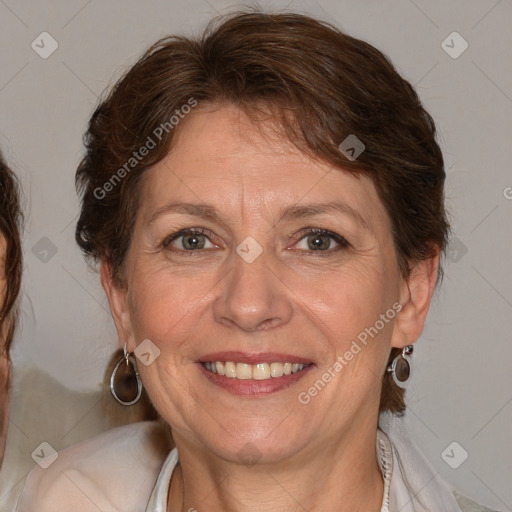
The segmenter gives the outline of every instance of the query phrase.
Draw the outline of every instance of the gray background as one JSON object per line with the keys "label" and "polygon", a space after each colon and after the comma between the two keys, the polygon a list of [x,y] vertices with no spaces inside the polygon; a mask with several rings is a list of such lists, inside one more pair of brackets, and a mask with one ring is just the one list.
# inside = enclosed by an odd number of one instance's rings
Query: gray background
{"label": "gray background", "polygon": [[[436,120],[447,169],[447,204],[451,213],[454,235],[445,268],[446,276],[433,305],[426,330],[416,346],[414,379],[408,394],[408,421],[413,437],[442,476],[470,496],[500,510],[512,510],[511,374],[512,274],[510,269],[512,194],[511,158],[512,76],[510,63],[512,6],[510,0],[435,1],[419,0],[355,1],[320,0],[308,2],[260,2],[263,7],[304,12],[331,21],[351,35],[362,38],[386,53],[406,78],[415,85],[425,105]],[[32,362],[75,391],[97,389],[106,361],[117,341],[98,276],[87,268],[75,244],[74,231],[78,207],[74,186],[74,172],[82,151],[81,137],[100,93],[156,39],[170,33],[198,33],[212,17],[243,5],[227,1],[201,0],[145,1],[54,0],[45,2],[0,0],[0,147],[22,181],[26,198],[25,269],[22,327],[14,345],[14,367]],[[58,42],[58,50],[43,60],[30,45],[45,30]],[[440,455],[454,440],[470,454],[466,461],[453,470]],[[452,58],[440,44],[455,30],[470,46],[457,58]],[[463,451],[456,446],[451,460],[462,457]],[[448,42],[458,51],[461,41]],[[36,446],[41,440],[26,440]]]}

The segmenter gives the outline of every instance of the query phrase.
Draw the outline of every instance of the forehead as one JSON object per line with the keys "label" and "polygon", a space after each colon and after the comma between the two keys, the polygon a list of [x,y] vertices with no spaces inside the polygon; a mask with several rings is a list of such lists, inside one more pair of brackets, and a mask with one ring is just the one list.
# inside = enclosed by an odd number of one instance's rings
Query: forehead
{"label": "forehead", "polygon": [[226,211],[231,207],[240,209],[241,204],[253,209],[257,204],[263,205],[267,211],[295,203],[315,203],[342,200],[353,208],[370,215],[385,216],[385,211],[371,180],[366,176],[352,174],[329,163],[305,154],[284,137],[279,128],[271,119],[255,122],[241,110],[231,105],[221,107],[196,110],[185,119],[176,135],[168,155],[145,174],[142,207],[150,205],[155,208],[170,199],[187,197],[190,201],[207,203],[216,202]]}

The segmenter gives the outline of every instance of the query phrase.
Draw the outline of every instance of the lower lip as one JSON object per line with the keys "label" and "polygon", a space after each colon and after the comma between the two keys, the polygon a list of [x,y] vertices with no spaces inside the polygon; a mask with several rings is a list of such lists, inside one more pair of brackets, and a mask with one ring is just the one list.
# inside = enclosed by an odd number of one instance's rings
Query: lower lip
{"label": "lower lip", "polygon": [[299,372],[292,374],[274,378],[274,377],[265,380],[245,379],[230,378],[216,374],[206,369],[201,363],[197,363],[200,369],[210,382],[236,395],[245,396],[263,396],[272,394],[288,388],[297,382],[309,372],[314,365],[312,363]]}

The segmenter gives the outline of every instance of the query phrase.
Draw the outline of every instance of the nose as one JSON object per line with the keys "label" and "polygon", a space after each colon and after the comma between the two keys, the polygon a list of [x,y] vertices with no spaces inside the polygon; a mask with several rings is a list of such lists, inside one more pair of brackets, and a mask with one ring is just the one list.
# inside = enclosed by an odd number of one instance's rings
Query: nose
{"label": "nose", "polygon": [[264,250],[257,259],[249,263],[235,252],[231,255],[230,262],[231,267],[222,282],[221,292],[213,304],[213,311],[215,320],[229,327],[235,326],[247,332],[266,330],[284,325],[290,321],[293,309],[289,297],[289,290],[285,285],[270,268],[270,257]]}

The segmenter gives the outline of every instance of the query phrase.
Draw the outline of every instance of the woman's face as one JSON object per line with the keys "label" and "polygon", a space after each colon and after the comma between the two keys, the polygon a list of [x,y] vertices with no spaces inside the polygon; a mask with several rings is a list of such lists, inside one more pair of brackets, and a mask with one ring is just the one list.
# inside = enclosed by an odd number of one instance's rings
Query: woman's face
{"label": "woman's face", "polygon": [[[146,339],[137,352],[142,380],[157,410],[172,425],[175,439],[230,461],[254,459],[270,462],[314,454],[349,434],[376,426],[382,378],[391,346],[404,346],[421,331],[423,317],[415,318],[408,305],[398,315],[397,311],[410,300],[409,284],[401,278],[392,238],[390,220],[371,181],[311,159],[277,135],[269,123],[257,127],[236,107],[226,106],[213,111],[197,110],[186,119],[170,154],[146,173],[133,235],[126,263],[126,288],[114,288],[103,266],[102,278],[111,303],[120,340],[132,351]],[[208,367],[216,363],[233,377],[215,374]],[[199,234],[183,234],[183,230],[201,230]],[[309,230],[325,230],[330,233],[316,233]]]}
{"label": "woman's face", "polygon": [[[9,402],[8,386],[9,378],[9,365],[7,357],[4,351],[4,347],[6,340],[7,324],[4,320],[0,335],[0,467],[2,462],[4,454],[7,433],[10,403]],[[5,236],[0,231],[0,312],[2,311],[6,292],[5,262],[7,245]]]}

